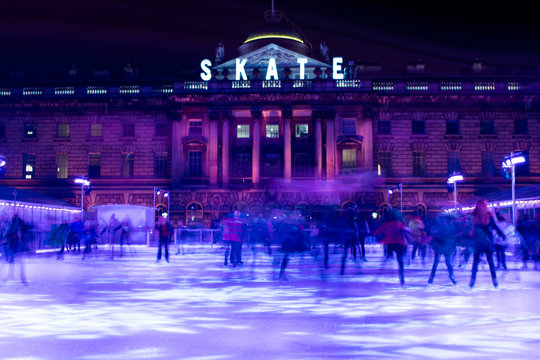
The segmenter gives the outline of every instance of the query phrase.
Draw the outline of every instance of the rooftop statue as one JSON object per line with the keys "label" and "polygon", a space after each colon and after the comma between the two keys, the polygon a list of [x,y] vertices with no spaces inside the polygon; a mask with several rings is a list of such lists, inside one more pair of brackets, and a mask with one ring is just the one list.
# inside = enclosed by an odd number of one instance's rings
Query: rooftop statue
{"label": "rooftop statue", "polygon": [[222,63],[224,58],[225,52],[225,48],[222,42],[219,42],[217,48],[216,46],[215,63],[218,64]]}

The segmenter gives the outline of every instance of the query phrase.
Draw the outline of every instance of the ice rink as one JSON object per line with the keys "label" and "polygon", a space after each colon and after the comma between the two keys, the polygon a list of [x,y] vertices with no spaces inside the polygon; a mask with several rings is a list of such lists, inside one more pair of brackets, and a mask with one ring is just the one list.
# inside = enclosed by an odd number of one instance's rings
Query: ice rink
{"label": "ice rink", "polygon": [[[34,255],[23,260],[29,286],[21,284],[19,274],[21,264],[15,264],[13,280],[0,281],[0,359],[52,359],[187,359],[191,360],[258,359],[538,359],[540,352],[540,270],[520,270],[521,262],[509,261],[509,272],[498,272],[500,288],[493,288],[487,267],[481,267],[474,290],[469,289],[470,263],[463,269],[456,269],[457,286],[451,285],[443,260],[432,286],[427,284],[432,258],[428,258],[424,267],[417,258],[405,267],[405,287],[399,286],[396,260],[385,262],[380,245],[369,245],[366,263],[349,260],[345,275],[339,275],[339,263],[342,249],[332,249],[329,270],[322,269],[320,256],[316,258],[309,253],[293,256],[287,269],[287,281],[277,280],[280,256],[270,257],[260,250],[255,257],[248,247],[243,248],[243,267],[223,267],[223,249],[221,245],[195,244],[186,246],[184,255],[174,255],[177,249],[172,246],[170,262],[155,263],[156,248],[135,247],[124,256],[110,259],[106,246],[83,261],[80,255],[66,254],[63,260],[57,260],[56,254]],[[1,279],[6,277],[8,266],[3,264]]]}

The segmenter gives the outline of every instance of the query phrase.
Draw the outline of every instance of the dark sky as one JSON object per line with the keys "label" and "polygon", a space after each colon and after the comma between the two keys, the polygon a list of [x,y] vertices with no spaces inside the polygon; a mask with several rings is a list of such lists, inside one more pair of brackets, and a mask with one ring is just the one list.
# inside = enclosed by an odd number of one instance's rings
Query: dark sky
{"label": "dark sky", "polygon": [[[180,75],[182,68],[197,71],[200,60],[214,57],[214,49],[219,40],[226,45],[226,58],[234,58],[237,48],[252,30],[264,23],[264,11],[270,9],[272,1],[206,1],[76,0],[24,1],[4,1],[0,8],[1,74],[18,68],[33,77],[42,78],[46,74],[58,74],[74,63],[86,69],[107,67],[114,71],[129,61],[140,68],[141,74],[147,76]],[[540,66],[540,28],[535,11],[528,2],[514,1],[498,5],[494,2],[462,1],[447,2],[357,1],[352,5],[347,1],[313,1],[275,0],[276,9],[283,11],[304,33],[317,51],[320,41],[327,41],[332,56],[342,56],[346,59],[379,62],[386,69],[402,69],[408,63],[420,58],[425,62],[428,69],[445,69],[457,71],[478,57],[493,66]]]}

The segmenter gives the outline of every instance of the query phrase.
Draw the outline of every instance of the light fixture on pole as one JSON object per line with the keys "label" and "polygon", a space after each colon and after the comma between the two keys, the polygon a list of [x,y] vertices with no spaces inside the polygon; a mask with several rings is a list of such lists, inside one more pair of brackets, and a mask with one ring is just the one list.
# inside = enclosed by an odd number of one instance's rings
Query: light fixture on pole
{"label": "light fixture on pole", "polygon": [[89,191],[90,189],[90,180],[86,177],[82,175],[78,178],[74,179],[74,183],[76,184],[80,184],[81,186],[81,212],[85,211],[84,210],[84,188],[87,187]]}
{"label": "light fixture on pole", "polygon": [[167,198],[167,216],[169,216],[169,208],[170,203],[169,196],[169,191],[158,187],[154,186],[153,197],[153,204],[154,214],[156,210],[156,195],[160,196],[163,191],[163,197],[166,198]]}
{"label": "light fixture on pole", "polygon": [[4,168],[4,167],[6,164],[6,160],[4,155],[0,155],[0,180],[5,175],[6,171]]}
{"label": "light fixture on pole", "polygon": [[[400,194],[400,211],[402,216],[403,214],[402,203],[403,205],[402,183],[399,183],[399,184],[387,189],[387,191],[389,196],[395,193],[395,192],[399,192]],[[390,203],[390,197],[388,200],[389,200]]]}
{"label": "light fixture on pole", "polygon": [[516,214],[515,187],[515,165],[525,163],[526,159],[524,155],[520,152],[512,153],[508,156],[503,159],[502,165],[503,169],[511,169],[512,189],[512,222],[515,228],[517,223]]}
{"label": "light fixture on pole", "polygon": [[454,205],[454,211],[457,212],[457,182],[459,181],[463,181],[464,179],[462,175],[454,172],[448,179],[447,184],[449,185],[453,185]]}

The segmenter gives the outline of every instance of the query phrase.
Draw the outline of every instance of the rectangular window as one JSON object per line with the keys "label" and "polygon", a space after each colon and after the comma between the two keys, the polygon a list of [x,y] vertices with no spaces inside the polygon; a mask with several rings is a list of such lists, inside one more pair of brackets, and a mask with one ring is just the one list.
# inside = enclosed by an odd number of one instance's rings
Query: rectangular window
{"label": "rectangular window", "polygon": [[126,137],[134,137],[135,135],[135,124],[133,123],[127,123],[123,124],[123,136]]}
{"label": "rectangular window", "polygon": [[310,157],[308,153],[298,153],[294,155],[294,176],[297,177],[307,177],[311,176]]}
{"label": "rectangular window", "polygon": [[450,151],[448,154],[448,160],[447,165],[449,174],[461,172],[460,157],[460,152],[458,151]]}
{"label": "rectangular window", "polygon": [[419,177],[423,177],[426,175],[426,171],[425,154],[422,152],[413,152],[413,176]]}
{"label": "rectangular window", "polygon": [[528,134],[528,123],[527,118],[518,118],[514,120],[514,134]]}
{"label": "rectangular window", "polygon": [[480,134],[485,135],[493,135],[494,133],[494,123],[493,119],[481,119],[480,126]]}
{"label": "rectangular window", "polygon": [[238,124],[237,127],[237,138],[249,138],[250,136],[250,126],[247,124]]}
{"label": "rectangular window", "polygon": [[188,156],[188,176],[193,177],[201,177],[202,175],[202,151],[198,150],[193,150],[195,151],[189,151]]}
{"label": "rectangular window", "polygon": [[156,137],[167,137],[169,134],[169,124],[167,123],[156,123]]}
{"label": "rectangular window", "polygon": [[31,154],[23,154],[23,179],[33,179],[35,176],[35,174],[36,156]]}
{"label": "rectangular window", "polygon": [[356,135],[356,119],[354,118],[345,118],[343,119],[342,120],[342,134],[347,135]]}
{"label": "rectangular window", "polygon": [[97,153],[91,153],[90,155],[89,153],[89,158],[88,177],[91,179],[100,178],[101,164],[101,154]]}
{"label": "rectangular window", "polygon": [[415,135],[423,135],[426,133],[425,126],[425,121],[423,120],[412,120],[412,134]]}
{"label": "rectangular window", "polygon": [[24,137],[27,138],[37,138],[37,125],[31,124],[24,124]]}
{"label": "rectangular window", "polygon": [[277,124],[269,124],[267,125],[266,126],[266,137],[269,138],[279,138],[279,125]]}
{"label": "rectangular window", "polygon": [[296,128],[295,134],[296,138],[307,138],[309,135],[309,128],[308,124],[297,124],[295,130]]}
{"label": "rectangular window", "polygon": [[460,123],[459,119],[447,119],[446,122],[446,134],[449,135],[459,135],[460,133]]}
{"label": "rectangular window", "polygon": [[493,151],[483,151],[482,154],[482,174],[486,176],[492,176],[495,174],[494,153]]}
{"label": "rectangular window", "polygon": [[5,138],[5,124],[1,123],[0,124],[0,138]]}
{"label": "rectangular window", "polygon": [[202,120],[189,120],[189,135],[192,136],[202,136]]}
{"label": "rectangular window", "polygon": [[91,137],[101,137],[102,135],[102,124],[100,123],[94,123],[92,124],[91,125],[91,129],[90,133]]}
{"label": "rectangular window", "polygon": [[280,154],[276,153],[268,153],[264,155],[264,176],[269,177],[280,177],[282,176],[281,167],[281,158]]}
{"label": "rectangular window", "polygon": [[235,167],[234,171],[234,175],[238,177],[250,177],[252,176],[251,169],[251,154],[247,153],[239,153],[235,155],[235,162],[234,167]]}
{"label": "rectangular window", "polygon": [[345,175],[352,175],[356,173],[356,150],[354,149],[344,149],[342,152],[342,173]]}
{"label": "rectangular window", "polygon": [[391,130],[390,121],[386,120],[379,120],[377,121],[378,135],[389,135],[391,134]]}
{"label": "rectangular window", "polygon": [[69,124],[65,123],[60,123],[58,124],[57,125],[57,132],[56,136],[60,138],[68,138],[70,134],[69,129],[70,131]]}
{"label": "rectangular window", "polygon": [[168,167],[169,163],[168,158],[168,154],[166,153],[156,153],[155,155],[154,170],[154,176],[157,178],[166,178],[169,176],[168,171]]}
{"label": "rectangular window", "polygon": [[57,154],[57,178],[62,179],[66,179],[68,176],[68,154]]}
{"label": "rectangular window", "polygon": [[134,154],[123,154],[122,163],[122,177],[127,178],[132,178],[134,175]]}
{"label": "rectangular window", "polygon": [[392,176],[392,161],[391,152],[383,151],[379,151],[378,154],[378,170],[380,170],[380,175],[388,177]]}

